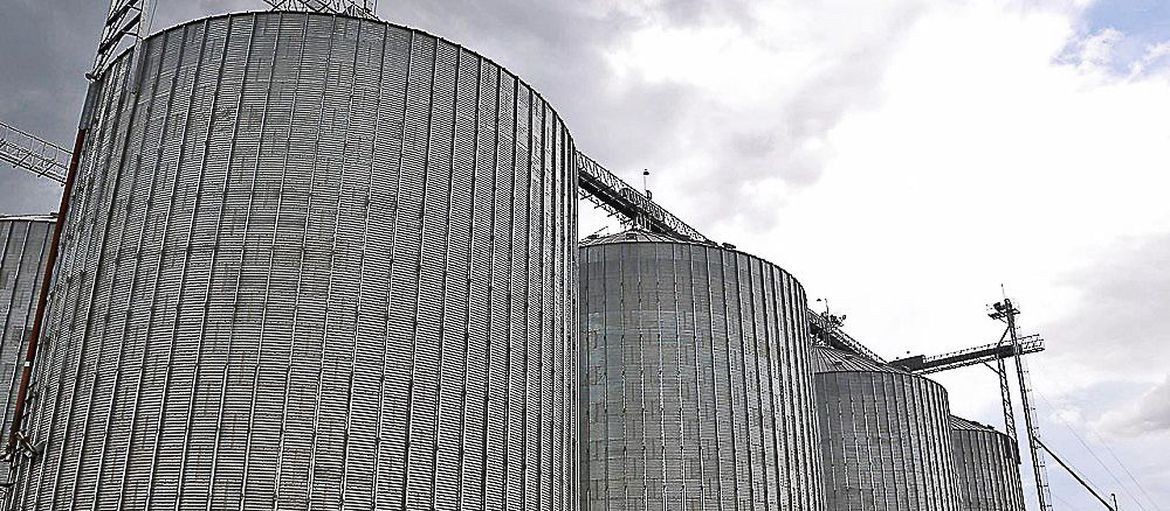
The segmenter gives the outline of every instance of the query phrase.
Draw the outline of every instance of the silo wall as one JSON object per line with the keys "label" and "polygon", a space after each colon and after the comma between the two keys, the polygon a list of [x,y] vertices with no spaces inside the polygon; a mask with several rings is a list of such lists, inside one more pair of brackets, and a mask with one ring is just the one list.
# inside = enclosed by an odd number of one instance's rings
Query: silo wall
{"label": "silo wall", "polygon": [[829,348],[819,347],[814,350],[816,400],[819,414],[828,509],[843,511],[951,511],[959,509],[954,482],[955,472],[951,449],[950,418],[946,389],[931,380]]}
{"label": "silo wall", "polygon": [[124,54],[105,75],[71,208],[27,430],[41,454],[23,460],[19,482],[8,495],[14,509],[572,509],[576,498],[576,324],[576,186],[572,139],[558,116],[538,93],[491,61],[438,37],[378,21],[303,13],[262,12],[212,17],[175,27],[146,39],[136,75],[130,76],[132,54]]}
{"label": "silo wall", "polygon": [[[56,218],[49,216],[0,216],[0,385],[6,391],[3,400],[3,433],[5,441],[10,430],[13,411],[29,334],[33,326],[34,316],[43,278],[45,261],[47,257]],[[9,463],[0,463],[0,481],[8,481]]]}
{"label": "silo wall", "polygon": [[635,230],[586,243],[581,250],[582,405],[582,510],[637,509],[779,509],[820,510],[824,508],[806,326],[804,289],[783,269],[747,254],[715,246],[687,243]]}
{"label": "silo wall", "polygon": [[1008,436],[989,427],[956,417],[951,417],[951,437],[955,462],[958,497],[960,511],[1023,511],[1025,507],[1021,480],[1019,459],[1015,442]]}

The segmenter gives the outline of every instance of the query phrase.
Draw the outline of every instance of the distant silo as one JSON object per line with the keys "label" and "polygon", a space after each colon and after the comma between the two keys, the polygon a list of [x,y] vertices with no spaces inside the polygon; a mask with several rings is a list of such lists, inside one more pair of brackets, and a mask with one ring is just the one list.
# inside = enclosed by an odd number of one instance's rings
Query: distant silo
{"label": "distant silo", "polygon": [[582,404],[582,510],[638,509],[705,510],[754,509],[824,510],[816,420],[813,402],[804,289],[787,271],[758,258],[719,246],[691,243],[641,231],[631,231],[584,242],[581,252]]}
{"label": "distant silo", "polygon": [[816,347],[814,351],[815,386],[821,433],[828,508],[841,511],[954,511],[959,509],[954,486],[955,469],[951,451],[950,416],[946,390],[936,382],[862,357],[825,347]]}
{"label": "distant silo", "polygon": [[[25,353],[27,337],[32,328],[33,317],[43,277],[44,267],[56,219],[51,216],[0,216],[0,329],[0,380],[6,392],[3,401],[3,432],[6,438],[10,429],[16,390]],[[9,463],[0,461],[0,482],[7,481]]]}
{"label": "distant silo", "polygon": [[374,20],[303,13],[262,12],[213,17],[177,26],[146,39],[137,76],[129,77],[131,57],[124,54],[106,74],[72,203],[27,430],[43,453],[25,461],[11,497],[18,509],[572,509],[576,500],[576,233],[576,185],[572,139],[556,112],[533,89],[488,59],[435,36]]}
{"label": "distant silo", "polygon": [[951,416],[951,436],[955,462],[959,507],[960,511],[1021,511],[1025,509],[1016,442],[1008,436],[990,427],[957,417]]}

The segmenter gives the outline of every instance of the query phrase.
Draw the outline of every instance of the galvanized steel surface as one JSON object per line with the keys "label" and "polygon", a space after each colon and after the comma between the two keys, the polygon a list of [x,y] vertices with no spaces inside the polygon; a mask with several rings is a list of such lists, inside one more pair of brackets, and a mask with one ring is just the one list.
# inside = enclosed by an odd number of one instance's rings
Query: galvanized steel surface
{"label": "galvanized steel surface", "polygon": [[139,77],[129,77],[125,54],[105,76],[95,128],[86,147],[51,306],[28,430],[44,454],[24,462],[10,500],[16,509],[571,509],[576,503],[576,326],[570,319],[576,306],[576,172],[572,139],[553,109],[528,86],[490,61],[434,36],[372,20],[302,13],[253,13],[204,19],[168,30],[146,41]]}
{"label": "galvanized steel surface", "polygon": [[951,417],[952,430],[951,435],[956,471],[956,480],[960,511],[1021,511],[1025,509],[1018,454],[1015,442],[1008,436],[989,427],[956,417]]}
{"label": "galvanized steel surface", "polygon": [[951,450],[949,408],[946,390],[935,382],[858,356],[823,347],[814,348],[816,395],[820,423],[828,508],[843,511],[953,511],[959,509],[954,486],[955,471]]}
{"label": "galvanized steel surface", "polygon": [[[3,430],[6,435],[11,427],[12,414],[27,338],[32,328],[33,315],[44,272],[44,266],[56,219],[49,216],[23,216],[19,217],[0,217],[0,383],[5,391],[3,402]],[[9,463],[0,462],[0,482],[7,481]]]}
{"label": "galvanized steel surface", "polygon": [[710,245],[671,240],[657,234],[631,232],[587,241],[581,251],[582,393],[582,510],[691,509],[824,509],[817,427],[813,401],[804,289],[789,273],[756,257]]}

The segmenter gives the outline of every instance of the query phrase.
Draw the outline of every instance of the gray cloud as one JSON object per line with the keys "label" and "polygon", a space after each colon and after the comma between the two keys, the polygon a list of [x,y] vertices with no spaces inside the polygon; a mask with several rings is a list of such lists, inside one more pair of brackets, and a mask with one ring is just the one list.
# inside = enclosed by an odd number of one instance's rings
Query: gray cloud
{"label": "gray cloud", "polygon": [[1128,413],[1123,414],[1114,420],[1114,428],[1122,432],[1132,434],[1161,433],[1170,432],[1170,375],[1160,383],[1155,386],[1137,400],[1133,409]]}
{"label": "gray cloud", "polygon": [[[778,178],[797,188],[817,182],[826,155],[805,142],[821,140],[846,112],[872,102],[888,56],[919,10],[913,3],[876,23],[877,27],[851,39],[841,51],[825,56],[820,71],[803,79],[798,91],[779,105],[770,105],[743,127],[720,119],[725,116],[711,102],[710,93],[679,83],[626,80],[617,88],[605,52],[624,46],[631,32],[650,23],[679,27],[716,24],[735,27],[746,35],[760,31],[749,1],[673,0],[653,4],[638,12],[591,2],[553,2],[529,0],[431,2],[418,0],[383,2],[380,17],[442,35],[493,58],[541,91],[566,119],[579,146],[618,173],[633,179],[641,168],[652,168],[659,179],[672,179],[683,193],[681,215],[702,227],[711,227],[729,215],[720,205],[742,202],[740,187],[724,185],[731,180],[748,188],[761,179]],[[40,2],[18,2],[0,22],[0,68],[21,70],[0,75],[0,118],[58,141],[70,141],[85,87],[81,75],[88,67],[103,13],[101,1],[51,0]],[[55,208],[55,188],[4,169],[0,174],[0,186],[17,191],[0,197],[0,211],[23,211]],[[153,26],[157,30],[186,19],[228,11],[264,8],[259,0],[207,0],[196,2],[160,1]],[[715,155],[713,165],[697,175],[681,175],[671,168],[679,154],[702,150]],[[737,216],[765,228],[775,219],[771,207],[739,210]],[[829,9],[806,22],[824,26],[828,38],[836,13]],[[696,132],[710,133],[706,140],[695,140]]]}
{"label": "gray cloud", "polygon": [[1041,327],[1053,348],[1045,357],[1056,363],[1068,362],[1093,367],[1119,370],[1118,375],[1125,376],[1137,371],[1162,371],[1170,361],[1165,347],[1170,340],[1170,322],[1166,321],[1166,311],[1170,311],[1170,265],[1170,232],[1137,243],[1119,243],[1109,255],[1066,277],[1061,284],[1080,291],[1080,302],[1060,319]]}

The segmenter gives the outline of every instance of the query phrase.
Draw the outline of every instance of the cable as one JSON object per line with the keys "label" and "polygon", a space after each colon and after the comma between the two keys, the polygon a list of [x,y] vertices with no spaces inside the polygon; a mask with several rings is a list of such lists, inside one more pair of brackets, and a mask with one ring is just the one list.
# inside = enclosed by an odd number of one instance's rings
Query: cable
{"label": "cable", "polygon": [[1156,504],[1154,500],[1145,489],[1137,480],[1125,464],[1114,452],[1099,434],[1090,426],[1088,430],[1090,433],[1097,437],[1098,441],[1107,451],[1122,469],[1133,483],[1139,490],[1150,504],[1157,511],[1161,511],[1161,508]]}
{"label": "cable", "polygon": [[1066,500],[1054,494],[1053,498],[1060,502],[1064,507],[1066,509],[1075,511],[1079,511],[1081,508],[1073,505]]}
{"label": "cable", "polygon": [[[1093,458],[1117,484],[1119,489],[1142,510],[1146,510],[1139,500],[1134,497],[1116,475],[1101,459],[1096,453],[1080,435],[1076,431],[1070,424],[1057,414],[1054,416],[1077,440]],[[1046,405],[1051,409],[1058,409],[1041,393],[1036,390],[1036,393]]]}
{"label": "cable", "polygon": [[[1096,437],[1099,444],[1105,448],[1145,498],[1155,511],[1162,511],[1159,506],[1128,468],[1109,446],[1100,435],[1096,433],[1090,425],[1088,431]],[[1057,419],[1069,430],[1094,458],[1110,475],[1129,499],[1138,505],[1139,509],[1146,509],[1140,502],[1102,461],[1093,450],[1067,422],[1057,414]],[[1051,408],[1056,408],[1042,393],[1036,391],[1040,398]]]}

